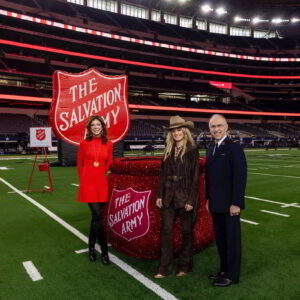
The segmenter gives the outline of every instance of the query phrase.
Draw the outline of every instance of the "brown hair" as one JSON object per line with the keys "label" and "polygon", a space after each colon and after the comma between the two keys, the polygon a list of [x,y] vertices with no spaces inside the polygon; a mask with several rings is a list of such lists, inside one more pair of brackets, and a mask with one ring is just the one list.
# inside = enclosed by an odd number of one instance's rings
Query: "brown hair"
{"label": "brown hair", "polygon": [[91,130],[91,124],[94,120],[98,120],[101,123],[102,127],[102,133],[100,139],[101,137],[102,142],[103,142],[106,144],[108,140],[107,135],[107,129],[106,125],[103,120],[103,118],[97,115],[95,116],[93,116],[89,117],[87,126],[87,133],[85,139],[89,141],[91,141],[93,138],[93,134]]}

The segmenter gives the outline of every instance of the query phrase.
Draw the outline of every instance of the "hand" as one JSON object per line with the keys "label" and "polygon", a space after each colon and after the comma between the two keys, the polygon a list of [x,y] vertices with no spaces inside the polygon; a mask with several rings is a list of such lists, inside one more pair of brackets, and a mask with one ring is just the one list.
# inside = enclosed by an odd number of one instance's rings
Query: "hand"
{"label": "hand", "polygon": [[104,173],[105,176],[109,176],[111,174],[111,170],[109,169],[108,171]]}
{"label": "hand", "polygon": [[205,206],[207,211],[210,212],[209,207],[209,200],[207,200]]}
{"label": "hand", "polygon": [[185,207],[186,212],[187,211],[191,211],[193,208],[193,206],[189,204],[186,204]]}
{"label": "hand", "polygon": [[230,216],[238,216],[240,213],[240,207],[233,205],[231,205],[230,208]]}
{"label": "hand", "polygon": [[162,199],[161,198],[157,198],[156,202],[156,206],[159,208],[163,207],[162,206]]}

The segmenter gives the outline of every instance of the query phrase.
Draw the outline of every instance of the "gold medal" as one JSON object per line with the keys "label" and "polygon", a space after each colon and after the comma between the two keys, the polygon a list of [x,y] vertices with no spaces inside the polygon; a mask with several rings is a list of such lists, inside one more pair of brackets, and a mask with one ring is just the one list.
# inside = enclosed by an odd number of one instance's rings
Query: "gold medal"
{"label": "gold medal", "polygon": [[99,167],[99,163],[100,162],[96,161],[93,163],[94,167]]}

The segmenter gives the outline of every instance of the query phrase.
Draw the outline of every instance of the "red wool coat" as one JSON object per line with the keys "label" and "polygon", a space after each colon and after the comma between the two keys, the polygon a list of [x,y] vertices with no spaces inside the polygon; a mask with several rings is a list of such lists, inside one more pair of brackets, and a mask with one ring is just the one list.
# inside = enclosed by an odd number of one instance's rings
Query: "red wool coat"
{"label": "red wool coat", "polygon": [[[102,143],[101,138],[93,138],[92,141],[83,140],[80,144],[77,166],[79,167],[80,184],[79,193],[79,201],[87,203],[90,202],[108,202],[108,185],[107,172],[112,162],[112,144],[109,140],[106,144]],[[95,162],[98,163],[98,167],[95,166]]]}

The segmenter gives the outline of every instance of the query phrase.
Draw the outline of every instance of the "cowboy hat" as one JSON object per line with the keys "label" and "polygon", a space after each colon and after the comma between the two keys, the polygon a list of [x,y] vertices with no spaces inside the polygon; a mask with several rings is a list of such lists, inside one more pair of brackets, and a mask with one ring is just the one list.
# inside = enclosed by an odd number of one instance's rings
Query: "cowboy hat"
{"label": "cowboy hat", "polygon": [[170,126],[166,129],[169,130],[176,128],[183,127],[188,127],[189,129],[193,129],[194,127],[194,123],[190,121],[186,121],[182,118],[179,116],[172,116],[170,119]]}

